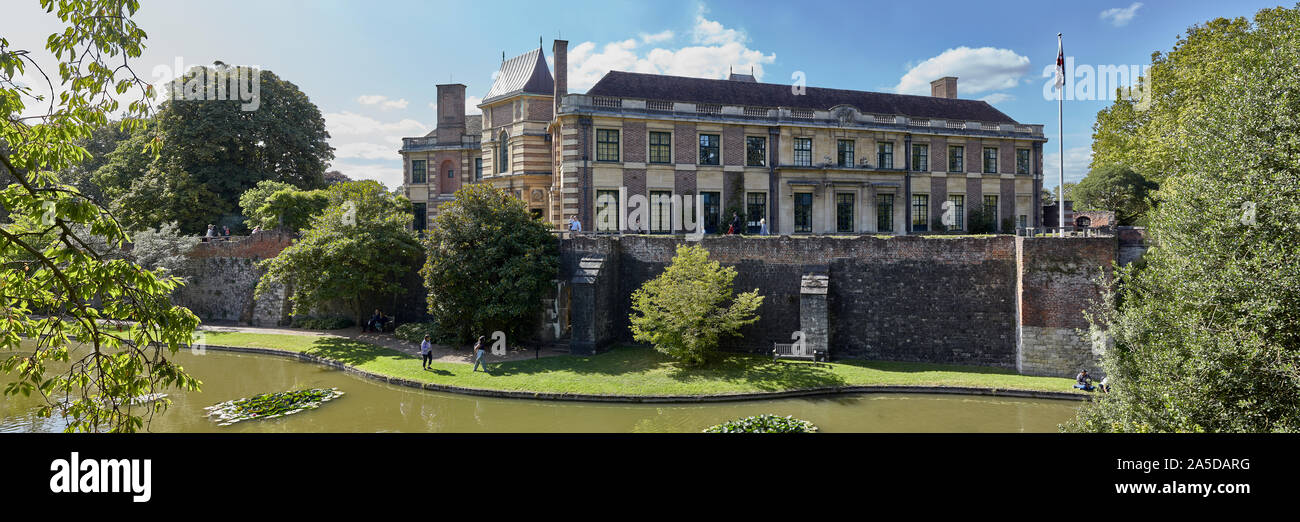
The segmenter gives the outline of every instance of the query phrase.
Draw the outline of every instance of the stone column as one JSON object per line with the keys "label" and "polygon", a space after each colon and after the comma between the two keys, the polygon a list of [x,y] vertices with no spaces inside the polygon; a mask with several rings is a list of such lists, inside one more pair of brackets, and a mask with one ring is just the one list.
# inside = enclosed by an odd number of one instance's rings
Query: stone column
{"label": "stone column", "polygon": [[827,295],[829,279],[825,271],[815,271],[803,275],[801,279],[800,298],[800,329],[803,333],[803,338],[807,352],[811,354],[821,352],[829,359],[829,329]]}

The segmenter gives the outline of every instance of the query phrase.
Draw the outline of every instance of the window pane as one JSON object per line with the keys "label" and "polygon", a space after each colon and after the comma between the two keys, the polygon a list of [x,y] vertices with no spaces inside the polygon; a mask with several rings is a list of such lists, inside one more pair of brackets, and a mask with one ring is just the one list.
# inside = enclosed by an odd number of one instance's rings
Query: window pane
{"label": "window pane", "polygon": [[671,163],[671,133],[667,132],[650,132],[650,140],[649,161],[652,163]]}
{"label": "window pane", "polygon": [[855,194],[851,193],[836,193],[836,216],[837,224],[836,228],[837,232],[853,232],[854,228],[853,222],[854,218],[854,206]]}
{"label": "window pane", "polygon": [[922,194],[914,194],[912,197],[912,229],[915,231],[928,231],[928,195]]}
{"label": "window pane", "polygon": [[949,172],[961,172],[964,167],[964,147],[958,146],[949,147]]}
{"label": "window pane", "polygon": [[984,148],[984,173],[997,173],[997,159],[998,148]]}
{"label": "window pane", "polygon": [[606,129],[597,129],[597,161],[619,161],[619,131]]}
{"label": "window pane", "polygon": [[760,219],[765,219],[767,212],[766,193],[760,192],[751,192],[746,195],[747,201],[746,212],[747,219],[748,233],[756,234],[761,231]]}
{"label": "window pane", "polygon": [[795,232],[807,233],[812,231],[811,223],[812,207],[812,193],[797,193],[794,195],[795,203],[794,212]]}
{"label": "window pane", "polygon": [[766,138],[762,137],[746,137],[746,166],[765,166],[766,146]]}
{"label": "window pane", "polygon": [[944,224],[953,230],[965,230],[964,203],[964,195],[950,195],[949,198],[952,215],[951,223]]}
{"label": "window pane", "polygon": [[878,168],[893,168],[893,154],[892,143],[878,143]]}
{"label": "window pane", "polygon": [[422,231],[426,229],[427,225],[426,221],[427,219],[427,208],[425,203],[414,203],[412,209],[414,219],[413,220],[413,229],[417,231]]}
{"label": "window pane", "polygon": [[702,192],[701,197],[703,201],[704,213],[704,228],[706,233],[718,233],[719,229],[720,213],[720,194],[717,192]]}
{"label": "window pane", "polygon": [[794,138],[794,164],[798,166],[811,166],[812,150],[812,138]]}
{"label": "window pane", "polygon": [[701,134],[699,137],[699,161],[701,165],[720,165],[720,161],[719,136],[715,134]]}
{"label": "window pane", "polygon": [[851,140],[839,140],[837,147],[837,165],[841,167],[852,167],[855,161],[854,154],[854,149],[855,143]]}
{"label": "window pane", "polygon": [[918,171],[928,171],[928,145],[922,144],[913,145],[912,166],[913,170]]}
{"label": "window pane", "polygon": [[426,160],[412,160],[412,170],[411,183],[426,183]]}
{"label": "window pane", "polygon": [[650,194],[650,232],[669,232],[671,225],[671,191],[652,191]]}
{"label": "window pane", "polygon": [[877,231],[891,234],[893,230],[893,203],[894,195],[890,194],[881,194],[876,197],[877,214]]}
{"label": "window pane", "polygon": [[1017,155],[1017,174],[1029,174],[1030,170],[1030,150],[1026,149],[1017,149],[1016,153]]}
{"label": "window pane", "polygon": [[595,230],[599,232],[617,232],[619,229],[619,219],[618,198],[619,192],[616,190],[598,190],[595,205]]}
{"label": "window pane", "polygon": [[482,158],[475,158],[475,181],[477,182],[482,180]]}

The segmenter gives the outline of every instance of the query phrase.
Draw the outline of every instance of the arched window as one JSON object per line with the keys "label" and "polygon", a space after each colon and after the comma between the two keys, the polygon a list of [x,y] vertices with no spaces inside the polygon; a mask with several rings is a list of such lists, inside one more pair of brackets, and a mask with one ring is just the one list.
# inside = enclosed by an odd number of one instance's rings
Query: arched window
{"label": "arched window", "polygon": [[508,134],[504,131],[500,133],[498,141],[497,160],[497,173],[504,173],[509,170],[508,141]]}
{"label": "arched window", "polygon": [[1091,226],[1091,222],[1090,218],[1085,216],[1080,216],[1082,217],[1077,218],[1076,223],[1078,227],[1083,228],[1088,228]]}

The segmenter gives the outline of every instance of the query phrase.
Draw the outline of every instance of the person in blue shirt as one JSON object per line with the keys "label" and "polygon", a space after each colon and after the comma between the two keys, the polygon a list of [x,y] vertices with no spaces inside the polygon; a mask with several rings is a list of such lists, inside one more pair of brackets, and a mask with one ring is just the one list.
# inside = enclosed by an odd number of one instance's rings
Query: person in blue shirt
{"label": "person in blue shirt", "polygon": [[475,359],[474,360],[474,368],[471,370],[476,372],[481,365],[486,374],[488,371],[485,360],[486,350],[484,346],[484,336],[480,336],[474,346],[473,351]]}
{"label": "person in blue shirt", "polygon": [[432,355],[432,346],[430,341],[430,337],[426,335],[421,343],[420,347],[423,363],[423,368],[427,370],[431,369]]}
{"label": "person in blue shirt", "polygon": [[1087,369],[1083,369],[1076,377],[1076,383],[1073,388],[1081,389],[1087,391],[1092,391],[1096,388],[1092,384],[1092,379]]}

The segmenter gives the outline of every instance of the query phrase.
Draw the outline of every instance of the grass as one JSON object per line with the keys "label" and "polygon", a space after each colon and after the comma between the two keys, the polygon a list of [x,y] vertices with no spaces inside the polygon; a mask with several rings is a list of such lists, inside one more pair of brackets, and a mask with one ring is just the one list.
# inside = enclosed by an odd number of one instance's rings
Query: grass
{"label": "grass", "polygon": [[649,347],[622,346],[596,356],[559,356],[491,364],[491,373],[473,372],[470,364],[433,362],[433,371],[422,370],[418,357],[364,342],[342,338],[232,332],[208,332],[207,343],[214,345],[266,348],[309,353],[337,360],[364,370],[410,380],[481,389],[567,393],[637,395],[686,395],[781,391],[830,386],[861,385],[901,385],[970,387],[1042,391],[1072,391],[1072,379],[1024,376],[1003,369],[970,366],[851,360],[821,365],[798,361],[773,362],[769,357],[744,354],[727,354],[722,360],[705,368],[683,368]]}

